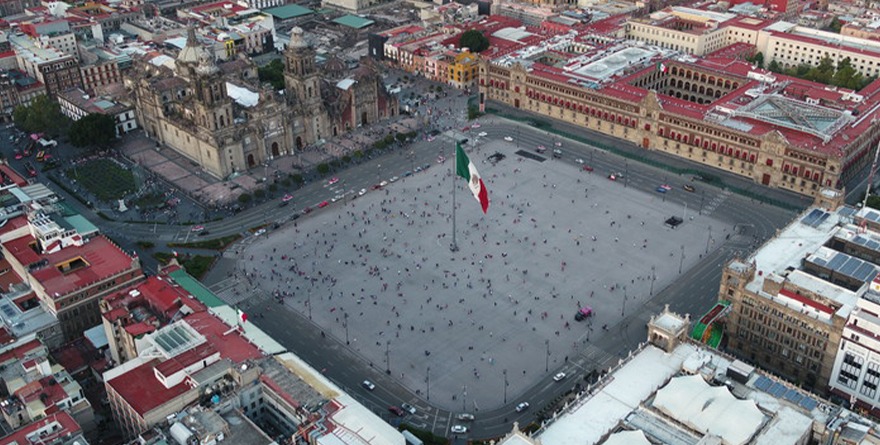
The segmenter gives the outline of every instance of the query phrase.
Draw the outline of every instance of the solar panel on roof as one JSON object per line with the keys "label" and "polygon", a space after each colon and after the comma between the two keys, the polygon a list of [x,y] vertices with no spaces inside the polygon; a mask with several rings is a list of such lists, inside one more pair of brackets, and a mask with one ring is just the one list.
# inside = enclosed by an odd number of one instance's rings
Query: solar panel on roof
{"label": "solar panel on roof", "polygon": [[867,281],[872,273],[877,272],[874,266],[868,263],[863,262],[861,266],[855,272],[854,276],[862,281]]}
{"label": "solar panel on roof", "polygon": [[820,217],[823,212],[819,209],[813,209],[807,216],[803,218],[801,222],[806,225],[810,225],[816,220]]}
{"label": "solar panel on roof", "polygon": [[764,376],[759,376],[754,383],[754,386],[760,390],[765,391],[765,393],[770,386],[771,386],[772,382],[770,379]]}
{"label": "solar panel on roof", "polygon": [[793,403],[797,404],[803,397],[797,390],[793,389],[789,389],[784,396],[784,398],[792,402]]}
{"label": "solar panel on roof", "polygon": [[866,244],[867,247],[872,250],[878,250],[879,247],[880,249],[880,243],[877,242],[872,240],[869,240]]}
{"label": "solar panel on roof", "polygon": [[784,394],[788,391],[788,388],[781,384],[777,382],[775,382],[768,392],[772,395],[777,398],[782,398]]}
{"label": "solar panel on roof", "polygon": [[848,255],[837,253],[825,266],[830,269],[835,270],[839,270],[840,267],[845,264],[849,257]]}
{"label": "solar panel on roof", "polygon": [[822,224],[825,220],[827,220],[830,215],[829,213],[823,213],[819,219],[814,223],[812,225],[813,227],[817,227]]}
{"label": "solar panel on roof", "polygon": [[806,410],[811,411],[817,407],[818,406],[818,402],[811,398],[807,397],[805,398],[799,402],[799,405],[806,409]]}
{"label": "solar panel on roof", "polygon": [[849,207],[841,207],[838,211],[839,214],[843,216],[850,216],[856,213],[856,209]]}
{"label": "solar panel on roof", "polygon": [[844,263],[836,270],[839,272],[844,274],[848,276],[853,276],[858,267],[862,265],[861,261],[854,258],[848,258],[845,263]]}
{"label": "solar panel on roof", "polygon": [[880,214],[879,216],[876,212],[870,211],[864,217],[872,221],[877,222],[879,219],[880,221]]}

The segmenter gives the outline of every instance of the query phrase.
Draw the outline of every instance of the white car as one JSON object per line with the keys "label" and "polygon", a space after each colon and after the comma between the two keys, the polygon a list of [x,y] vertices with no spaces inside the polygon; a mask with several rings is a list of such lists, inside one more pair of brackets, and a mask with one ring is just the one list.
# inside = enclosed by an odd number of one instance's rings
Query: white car
{"label": "white car", "polygon": [[401,403],[401,408],[406,411],[412,415],[415,415],[417,411],[415,407],[407,403]]}
{"label": "white car", "polygon": [[473,421],[475,417],[474,416],[473,414],[467,413],[461,413],[456,416],[457,420],[469,421]]}
{"label": "white car", "polygon": [[516,406],[516,412],[522,412],[528,409],[530,405],[529,404],[528,402],[522,402]]}
{"label": "white car", "polygon": [[372,391],[374,390],[376,386],[372,382],[368,380],[364,380],[361,385],[366,389]]}
{"label": "white car", "polygon": [[575,161],[577,164],[584,164],[584,160],[582,158],[579,158],[575,159]]}
{"label": "white car", "polygon": [[513,140],[513,138],[509,136],[505,136],[504,139],[504,140],[508,142],[512,142]]}
{"label": "white car", "polygon": [[471,129],[472,128],[476,129],[481,127],[481,124],[477,123],[475,123],[471,125]]}
{"label": "white car", "polygon": [[488,136],[488,133],[484,132],[481,132],[479,133],[478,134],[479,137],[484,137]]}
{"label": "white car", "polygon": [[364,188],[363,188],[358,192],[358,196],[364,196],[362,195],[366,194],[367,190]]}
{"label": "white car", "polygon": [[380,188],[381,187],[384,187],[388,185],[389,182],[383,180],[383,181],[379,183]]}
{"label": "white car", "polygon": [[466,433],[467,431],[467,427],[462,425],[453,425],[451,428],[451,432],[454,433]]}
{"label": "white car", "polygon": [[399,178],[396,176],[395,176],[391,178],[390,177],[389,182],[391,182],[392,183],[398,180]]}
{"label": "white car", "polygon": [[553,379],[555,382],[559,382],[565,379],[566,378],[566,374],[564,372],[560,372],[556,374],[555,374],[553,378]]}

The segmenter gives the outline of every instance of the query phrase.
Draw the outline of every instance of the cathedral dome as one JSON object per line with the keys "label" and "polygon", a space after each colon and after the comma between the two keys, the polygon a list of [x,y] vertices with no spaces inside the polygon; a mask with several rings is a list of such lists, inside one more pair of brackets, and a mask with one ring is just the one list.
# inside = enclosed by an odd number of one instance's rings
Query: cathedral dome
{"label": "cathedral dome", "polygon": [[197,40],[195,34],[195,29],[190,25],[187,30],[187,40],[185,45],[178,55],[176,60],[179,62],[186,63],[198,64],[203,57],[203,53],[207,53],[207,50],[200,45]]}
{"label": "cathedral dome", "polygon": [[290,41],[289,48],[307,48],[308,46],[304,38],[304,32],[302,28],[298,27],[292,27],[290,34]]}

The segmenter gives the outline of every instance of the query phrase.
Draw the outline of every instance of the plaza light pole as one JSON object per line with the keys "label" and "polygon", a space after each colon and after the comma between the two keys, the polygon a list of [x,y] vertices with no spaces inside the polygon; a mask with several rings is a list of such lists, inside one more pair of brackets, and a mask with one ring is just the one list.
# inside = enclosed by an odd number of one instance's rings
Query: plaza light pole
{"label": "plaza light pole", "polygon": [[390,374],[390,363],[389,356],[390,356],[389,352],[390,344],[390,340],[386,340],[386,349],[385,353],[386,363],[386,374]]}
{"label": "plaza light pole", "polygon": [[308,316],[310,320],[312,319],[312,315],[311,296],[311,291],[309,291],[307,295],[307,302],[308,312]]}
{"label": "plaza light pole", "polygon": [[466,406],[467,388],[465,384],[463,387],[463,394],[462,401],[463,405],[462,412],[465,412],[466,410]]}
{"label": "plaza light pole", "polygon": [[426,372],[426,398],[429,402],[430,398],[430,366],[428,366]]}
{"label": "plaza light pole", "polygon": [[627,289],[625,285],[624,284],[623,288],[625,296],[622,302],[622,308],[621,315],[624,316],[625,316],[625,305],[627,298]]}
{"label": "plaza light pole", "polygon": [[652,265],[651,270],[651,275],[650,292],[649,296],[653,296],[653,291],[654,283],[656,278],[655,271],[655,266]]}
{"label": "plaza light pole", "polygon": [[503,378],[504,388],[503,393],[504,391],[504,396],[503,403],[506,404],[507,402],[507,388],[508,384],[507,377],[507,371],[505,368],[503,371]]}
{"label": "plaza light pole", "polygon": [[712,227],[710,224],[708,227],[708,234],[706,248],[706,253],[708,254],[710,244],[711,240],[711,235]]}
{"label": "plaza light pole", "polygon": [[681,245],[680,264],[679,270],[679,274],[683,273],[682,272],[682,270],[684,255],[684,245]]}
{"label": "plaza light pole", "polygon": [[545,342],[546,349],[545,364],[545,372],[549,372],[549,358],[550,354],[549,343],[549,339],[546,339]]}
{"label": "plaza light pole", "polygon": [[344,313],[344,325],[346,337],[346,345],[350,345],[349,337],[348,322],[347,323],[348,317],[347,313],[348,312]]}
{"label": "plaza light pole", "polygon": [[705,196],[705,191],[702,191],[701,196],[700,207],[698,213],[700,215],[702,215],[702,210],[704,202]]}

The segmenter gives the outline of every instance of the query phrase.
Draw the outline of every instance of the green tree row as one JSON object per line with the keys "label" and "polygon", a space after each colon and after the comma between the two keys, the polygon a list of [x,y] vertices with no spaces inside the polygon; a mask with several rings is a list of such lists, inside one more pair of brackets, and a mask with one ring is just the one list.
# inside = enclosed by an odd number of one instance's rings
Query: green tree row
{"label": "green tree row", "polygon": [[[770,71],[820,83],[855,90],[860,90],[875,80],[877,77],[866,77],[856,71],[851,62],[850,58],[845,58],[835,67],[833,62],[830,58],[826,57],[820,61],[819,66],[813,66],[806,64],[801,64],[795,67],[787,68],[783,68],[776,60],[771,61],[767,67]],[[763,62],[763,55],[759,54],[752,59],[752,63]]]}

